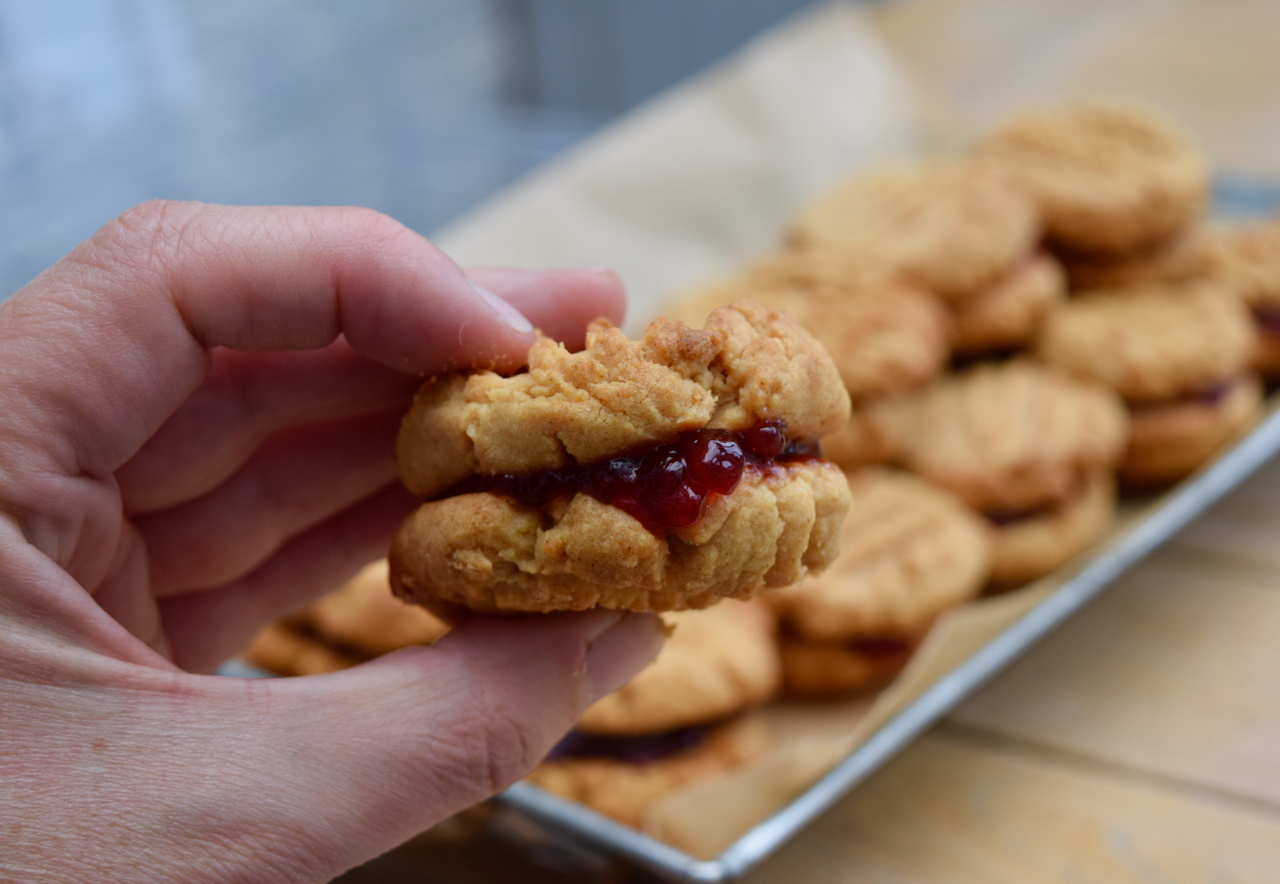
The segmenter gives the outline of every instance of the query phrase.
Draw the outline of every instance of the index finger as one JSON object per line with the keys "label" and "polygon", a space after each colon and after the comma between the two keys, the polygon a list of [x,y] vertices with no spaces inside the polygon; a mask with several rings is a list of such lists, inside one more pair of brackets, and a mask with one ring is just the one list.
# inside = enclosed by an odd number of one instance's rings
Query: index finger
{"label": "index finger", "polygon": [[379,214],[366,209],[252,208],[161,202],[145,204],[123,214],[6,303],[0,340],[0,404],[22,423],[24,442],[46,450],[63,473],[106,475],[122,465],[199,384],[208,370],[210,348],[222,346],[238,349],[306,349],[324,346],[342,333],[359,352],[400,371],[423,374],[466,366],[518,367],[535,335],[516,309],[471,284],[458,266],[418,234]]}

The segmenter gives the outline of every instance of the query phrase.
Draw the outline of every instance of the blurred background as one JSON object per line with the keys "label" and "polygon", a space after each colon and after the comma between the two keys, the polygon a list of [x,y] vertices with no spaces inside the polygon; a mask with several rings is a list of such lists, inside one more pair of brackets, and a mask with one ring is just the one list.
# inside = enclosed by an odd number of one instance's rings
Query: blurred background
{"label": "blurred background", "polygon": [[221,0],[213,4],[175,0],[0,0],[0,294],[6,297],[120,211],[156,197],[246,204],[365,205],[385,212],[427,235],[523,173],[569,147],[610,119],[731,51],[774,22],[808,4],[806,0],[407,0]]}

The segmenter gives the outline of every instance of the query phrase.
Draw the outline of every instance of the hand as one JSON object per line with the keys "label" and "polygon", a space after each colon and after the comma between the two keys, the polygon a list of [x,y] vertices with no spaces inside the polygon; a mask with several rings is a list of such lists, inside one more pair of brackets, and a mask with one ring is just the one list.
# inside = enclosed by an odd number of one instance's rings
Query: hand
{"label": "hand", "polygon": [[369,210],[253,209],[153,202],[127,212],[0,306],[0,844],[0,881],[324,881],[502,788],[531,769],[591,701],[619,686],[655,654],[662,636],[656,618],[605,612],[469,622],[434,647],[405,650],[341,673],[300,679],[244,680],[205,675],[275,617],[299,608],[387,550],[390,533],[415,504],[396,482],[392,450],[397,424],[422,374],[469,366],[517,367],[538,329],[576,345],[588,320],[603,313],[619,321],[624,298],[616,276],[593,271],[462,270],[418,235]]}

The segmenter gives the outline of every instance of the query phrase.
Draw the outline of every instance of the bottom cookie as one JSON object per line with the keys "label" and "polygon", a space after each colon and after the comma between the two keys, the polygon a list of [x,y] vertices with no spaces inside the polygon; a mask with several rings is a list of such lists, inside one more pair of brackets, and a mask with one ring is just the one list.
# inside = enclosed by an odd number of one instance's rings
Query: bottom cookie
{"label": "bottom cookie", "polygon": [[1119,471],[1120,481],[1131,486],[1153,486],[1167,484],[1183,478],[1207,462],[1224,446],[1251,426],[1259,417],[1262,398],[1262,387],[1255,375],[1247,374],[1235,377],[1193,398],[1172,403],[1140,407],[1132,411],[1128,443]]}
{"label": "bottom cookie", "polygon": [[[578,802],[630,826],[639,827],[645,810],[655,801],[679,787],[729,771],[762,755],[769,747],[763,724],[751,718],[740,718],[730,722],[712,727],[700,734],[689,729],[680,733],[676,744],[697,743],[659,758],[652,758],[652,752],[643,753],[648,757],[639,763],[616,757],[554,757],[538,766],[527,779],[556,795]],[[616,743],[621,753],[636,745],[636,738],[622,738]],[[596,752],[609,751],[599,742],[593,740],[591,749]]]}
{"label": "bottom cookie", "polygon": [[1083,478],[1076,493],[1052,509],[1001,524],[989,520],[992,556],[992,567],[989,588],[996,591],[1012,589],[1049,574],[1097,541],[1112,524],[1116,508],[1115,483],[1110,473],[1099,472]]}
{"label": "bottom cookie", "polygon": [[879,688],[893,680],[907,663],[915,646],[915,640],[894,637],[862,638],[845,642],[812,642],[789,633],[779,638],[779,649],[782,662],[784,692],[786,696],[799,699],[814,699],[835,697]]}

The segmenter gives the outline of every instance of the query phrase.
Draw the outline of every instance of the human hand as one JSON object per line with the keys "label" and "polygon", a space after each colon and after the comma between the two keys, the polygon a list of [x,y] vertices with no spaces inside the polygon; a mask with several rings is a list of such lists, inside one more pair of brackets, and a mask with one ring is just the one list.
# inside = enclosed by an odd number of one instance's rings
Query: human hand
{"label": "human hand", "polygon": [[656,653],[662,634],[656,618],[605,612],[469,622],[432,648],[409,649],[340,673],[299,679],[249,680],[204,676],[271,619],[300,607],[385,551],[391,531],[416,503],[397,485],[392,452],[396,427],[422,374],[469,366],[517,367],[538,329],[578,345],[587,321],[602,313],[619,320],[624,296],[615,276],[593,271],[475,270],[468,275],[417,235],[373,211],[344,209],[253,209],[153,202],[130,210],[0,306],[0,843],[0,879],[30,881],[324,881],[511,783],[538,761],[591,701],[621,685]]}

